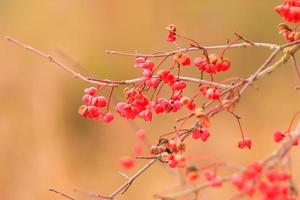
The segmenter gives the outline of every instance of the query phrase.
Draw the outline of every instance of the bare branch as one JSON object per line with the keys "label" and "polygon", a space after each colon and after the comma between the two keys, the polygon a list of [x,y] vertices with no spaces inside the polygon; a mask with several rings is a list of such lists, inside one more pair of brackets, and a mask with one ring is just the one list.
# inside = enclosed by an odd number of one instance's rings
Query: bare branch
{"label": "bare branch", "polygon": [[52,188],[49,188],[49,191],[60,195],[64,197],[65,198],[69,199],[70,200],[77,200],[63,193]]}
{"label": "bare branch", "polygon": [[125,191],[126,192],[131,185],[135,180],[135,179],[141,175],[157,161],[157,159],[153,159],[151,160],[142,168],[138,171],[132,176],[129,178],[128,179],[125,183],[115,190],[112,194],[107,197],[110,199],[112,199],[120,193]]}
{"label": "bare branch", "polygon": [[300,72],[299,67],[296,60],[295,55],[291,55],[292,58],[291,59],[294,69],[298,78],[299,81],[300,79]]}
{"label": "bare branch", "polygon": [[[162,57],[174,55],[179,52],[195,51],[202,50],[212,50],[223,49],[228,48],[228,45],[218,45],[214,46],[202,46],[200,50],[199,47],[187,48],[183,48],[170,52],[166,52],[154,54],[150,54],[132,53],[128,53],[116,51],[108,50],[105,52],[108,54],[120,55],[125,56],[129,56],[136,57],[138,56],[150,58]],[[272,49],[279,49],[280,47],[279,45],[273,44],[264,43],[252,42],[251,44],[248,42],[242,42],[244,43],[234,44],[229,47],[230,48],[236,48],[255,47]]]}
{"label": "bare branch", "polygon": [[[73,70],[52,56],[48,54],[34,48],[11,37],[7,36],[6,35],[6,40],[24,48],[24,49],[32,52],[37,55],[47,59],[58,66],[71,74],[76,78],[94,85],[109,86],[127,85],[137,83],[144,81],[143,77],[134,79],[117,81],[105,79],[106,80],[102,80],[84,76],[77,72]],[[185,81],[186,81],[199,84],[205,84],[219,87],[220,88],[227,88],[231,86],[215,82],[199,79],[195,78],[185,77],[179,76],[178,79]],[[169,55],[164,55],[167,56]],[[156,77],[158,76],[153,76]]]}

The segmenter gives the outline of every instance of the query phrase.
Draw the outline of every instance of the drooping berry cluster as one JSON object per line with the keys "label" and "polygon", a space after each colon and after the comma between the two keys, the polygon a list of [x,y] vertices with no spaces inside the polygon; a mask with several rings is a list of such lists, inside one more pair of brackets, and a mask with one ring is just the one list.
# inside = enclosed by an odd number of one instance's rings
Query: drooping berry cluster
{"label": "drooping berry cluster", "polygon": [[296,200],[296,196],[292,192],[290,188],[290,177],[288,173],[280,171],[270,170],[260,163],[256,162],[248,166],[241,174],[232,176],[231,179],[232,184],[237,188],[239,192],[246,194],[250,197],[253,197],[256,193],[260,198],[258,199],[267,200]]}
{"label": "drooping berry cluster", "polygon": [[189,66],[191,64],[191,60],[189,55],[185,53],[178,52],[174,57],[173,60],[174,58],[175,63],[179,64],[181,66]]}
{"label": "drooping berry cluster", "polygon": [[175,42],[177,38],[176,33],[176,26],[172,24],[171,24],[166,28],[168,32],[168,34],[167,41],[170,42]]}
{"label": "drooping berry cluster", "polygon": [[97,120],[102,120],[102,121],[107,123],[111,122],[114,118],[112,114],[108,112],[105,112],[101,111],[101,108],[107,107],[108,103],[107,99],[103,96],[96,96],[97,94],[97,88],[93,87],[92,87],[84,90],[84,94],[82,98],[82,101],[87,105],[83,105],[79,107],[78,113],[82,116],[90,119]]}
{"label": "drooping berry cluster", "polygon": [[204,86],[200,88],[200,92],[204,97],[205,95],[208,99],[215,100],[219,100],[221,94],[220,90],[216,87],[208,86]]}
{"label": "drooping berry cluster", "polygon": [[204,128],[195,128],[192,133],[192,137],[195,139],[200,139],[204,142],[207,141],[208,137],[209,139],[210,134],[208,130]]}
{"label": "drooping berry cluster", "polygon": [[296,41],[300,39],[300,33],[294,30],[293,30],[286,25],[287,24],[281,23],[279,26],[279,33],[283,35],[284,39],[288,41],[288,42],[292,42]]}
{"label": "drooping berry cluster", "polygon": [[282,4],[275,7],[275,11],[286,20],[289,22],[298,23],[300,22],[300,1],[298,0],[284,0]]}
{"label": "drooping berry cluster", "polygon": [[248,138],[246,138],[244,139],[240,141],[239,140],[238,147],[242,149],[246,147],[249,149],[251,149],[252,145],[252,140]]}
{"label": "drooping berry cluster", "polygon": [[212,54],[207,57],[203,58],[199,57],[197,57],[194,59],[194,63],[199,69],[200,70],[209,74],[214,74],[218,72],[224,72],[230,69],[231,63],[229,59],[221,57],[215,54]]}
{"label": "drooping berry cluster", "polygon": [[175,168],[177,167],[181,168],[186,166],[186,159],[183,155],[182,153],[185,151],[185,144],[180,141],[176,140],[173,139],[169,140],[165,138],[161,138],[158,144],[151,147],[150,153],[154,155],[160,155],[162,160],[168,163],[171,168]]}
{"label": "drooping berry cluster", "polygon": [[[123,117],[129,119],[134,119],[138,116],[146,121],[152,121],[152,115],[153,109],[156,114],[167,112],[176,112],[182,108],[181,97],[182,99],[182,92],[187,86],[186,82],[179,79],[168,70],[162,70],[157,73],[157,76],[154,76],[154,71],[155,63],[152,61],[141,57],[137,57],[134,67],[140,67],[142,71],[143,82],[137,85],[132,88],[126,88],[124,93],[127,100],[127,102],[121,102],[116,105],[116,111]],[[171,97],[168,99],[161,97],[154,100],[149,99],[144,93],[148,90],[147,87],[156,89],[159,84],[167,84],[173,93]],[[195,104],[192,100],[187,103],[187,107],[192,110],[195,106]]]}

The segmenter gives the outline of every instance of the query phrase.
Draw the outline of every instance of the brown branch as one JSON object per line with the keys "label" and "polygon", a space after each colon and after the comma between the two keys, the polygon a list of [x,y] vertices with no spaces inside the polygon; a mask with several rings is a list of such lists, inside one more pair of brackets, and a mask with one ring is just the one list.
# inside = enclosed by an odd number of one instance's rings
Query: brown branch
{"label": "brown branch", "polygon": [[133,175],[134,176],[129,177],[127,181],[113,192],[112,194],[108,196],[108,199],[112,199],[120,193],[122,192],[122,194],[128,190],[128,189],[135,180],[135,179],[141,175],[149,168],[159,159],[157,157],[156,159],[152,159],[142,168]]}
{"label": "brown branch", "polygon": [[300,72],[299,67],[296,61],[295,55],[291,55],[292,58],[291,59],[294,69],[298,78],[299,81],[300,79]]}
{"label": "brown branch", "polygon": [[[271,72],[278,67],[286,63],[295,52],[299,50],[300,46],[300,45],[298,45],[300,42],[300,41],[297,41],[283,45],[279,48],[275,50],[261,66],[254,74],[247,79],[247,83],[245,85],[240,91],[240,95],[244,92],[249,85],[250,85],[258,78],[265,75],[266,74]],[[285,54],[275,63],[273,65],[266,69],[272,62],[273,60],[276,56],[281,50],[283,50]]]}
{"label": "brown branch", "polygon": [[50,188],[49,191],[60,195],[64,197],[65,198],[69,199],[70,200],[77,200],[63,193],[52,188]]}
{"label": "brown branch", "polygon": [[[127,85],[137,83],[144,81],[142,77],[134,79],[117,81],[107,79],[103,80],[93,78],[81,75],[81,74],[71,69],[71,68],[59,61],[57,59],[50,55],[34,48],[11,37],[7,36],[5,38],[6,40],[24,48],[24,49],[32,52],[37,55],[47,59],[58,66],[71,74],[76,78],[94,85],[106,86],[110,86]],[[184,81],[195,83],[198,84],[206,84],[219,87],[220,88],[226,88],[231,87],[228,85],[219,83],[200,79],[188,77],[181,76],[177,78]],[[156,77],[157,79],[157,76],[153,76]],[[167,56],[169,55],[164,55]]]}
{"label": "brown branch", "polygon": [[[157,157],[154,159],[152,159],[144,166],[132,176],[128,178],[126,174],[126,179],[127,181],[119,187],[113,192],[108,196],[104,196],[97,194],[83,192],[77,189],[75,191],[93,198],[101,199],[106,200],[113,200],[119,193],[124,194],[129,188],[132,185],[136,178],[137,178],[140,176],[149,168],[158,160],[161,158]],[[51,192],[53,192],[62,196],[70,200],[77,200],[61,192],[51,188],[51,189],[48,190]]]}
{"label": "brown branch", "polygon": [[[111,54],[125,56],[129,56],[136,57],[138,56],[150,58],[162,57],[174,55],[177,53],[182,52],[192,51],[203,50],[212,50],[223,49],[228,48],[228,45],[218,45],[214,46],[201,46],[201,49],[199,49],[199,47],[186,48],[182,48],[174,51],[161,53],[156,54],[152,54],[130,53],[123,52],[108,50],[106,52],[107,54]],[[279,45],[273,44],[264,43],[252,42],[251,44],[247,42],[243,42],[243,43],[234,44],[229,47],[230,48],[237,48],[254,47],[258,47],[272,49],[279,49],[280,47]]]}

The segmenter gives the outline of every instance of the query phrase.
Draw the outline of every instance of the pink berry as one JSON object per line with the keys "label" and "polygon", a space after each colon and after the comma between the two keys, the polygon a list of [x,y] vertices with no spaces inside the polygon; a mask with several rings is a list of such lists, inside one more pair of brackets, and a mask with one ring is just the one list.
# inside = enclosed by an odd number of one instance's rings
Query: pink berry
{"label": "pink berry", "polygon": [[144,139],[145,141],[146,135],[146,131],[143,129],[139,129],[136,133],[137,138],[143,141]]}
{"label": "pink berry", "polygon": [[214,187],[221,187],[223,182],[222,183],[222,178],[218,176],[214,178],[214,179],[210,181],[211,186]]}
{"label": "pink berry", "polygon": [[90,104],[96,107],[103,107],[107,106],[108,103],[105,97],[103,96],[96,96],[98,97],[93,97]]}
{"label": "pink berry", "polygon": [[202,130],[201,139],[203,142],[207,141],[208,137],[209,139],[210,133],[207,131],[209,130]]}
{"label": "pink berry", "polygon": [[252,145],[252,140],[251,140],[247,138],[239,142],[238,147],[242,149],[246,147],[249,149],[251,149]]}
{"label": "pink berry", "polygon": [[110,123],[114,118],[114,116],[110,113],[105,113],[102,118],[102,120],[106,123]]}
{"label": "pink berry", "polygon": [[93,96],[89,94],[84,94],[82,98],[82,101],[87,104],[90,104],[92,100]]}
{"label": "pink berry", "polygon": [[195,139],[199,139],[201,136],[201,131],[198,129],[194,129],[192,133],[192,137]]}
{"label": "pink berry", "polygon": [[169,161],[169,167],[174,168],[178,167],[177,166],[177,161],[173,160]]}
{"label": "pink berry", "polygon": [[134,167],[135,164],[134,159],[128,156],[124,156],[120,158],[119,163],[122,168],[126,170],[128,170]]}
{"label": "pink berry", "polygon": [[88,94],[93,96],[96,95],[97,91],[97,88],[93,87],[89,87],[91,88],[86,88],[84,91],[85,94]]}
{"label": "pink berry", "polygon": [[245,139],[245,147],[248,147],[246,148],[251,149],[252,145],[252,140],[248,139]]}
{"label": "pink berry", "polygon": [[151,111],[146,109],[147,110],[143,110],[143,111],[139,113],[139,116],[145,120],[146,121],[151,121],[152,119],[152,112]]}
{"label": "pink berry", "polygon": [[135,145],[134,145],[132,150],[135,155],[140,155],[143,151],[143,147],[141,145],[137,144]]}
{"label": "pink berry", "polygon": [[279,142],[281,142],[285,137],[285,135],[280,131],[275,131],[273,134],[274,141],[278,143]]}
{"label": "pink berry", "polygon": [[184,81],[178,81],[174,83],[173,83],[171,87],[172,87],[172,90],[177,91],[185,89],[187,85]]}

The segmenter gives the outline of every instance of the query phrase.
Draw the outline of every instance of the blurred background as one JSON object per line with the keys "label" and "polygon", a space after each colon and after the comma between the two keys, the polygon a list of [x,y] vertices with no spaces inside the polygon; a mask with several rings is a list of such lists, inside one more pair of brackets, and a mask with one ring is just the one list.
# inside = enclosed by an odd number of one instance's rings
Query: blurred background
{"label": "blurred background", "polygon": [[[87,75],[99,78],[106,78],[117,80],[134,78],[139,75],[139,71],[132,68],[133,58],[107,55],[103,52],[108,49],[132,52],[138,50],[142,52],[153,52],[163,50],[172,50],[172,46],[165,41],[167,33],[164,28],[171,23],[176,24],[179,32],[190,36],[205,45],[222,44],[236,32],[253,41],[275,43],[284,43],[277,31],[277,24],[283,21],[272,9],[282,1],[224,0],[211,1],[207,0],[196,1],[190,0],[181,1],[167,0],[162,1],[114,0],[51,0],[36,1],[0,0],[0,160],[0,200],[19,199],[25,200],[40,199],[64,199],[47,191],[50,186],[80,199],[88,199],[73,192],[73,188],[100,193],[104,195],[109,194],[125,180],[117,173],[120,169],[117,163],[120,156],[130,154],[132,145],[138,143],[134,135],[136,127],[117,116],[113,123],[105,124],[84,119],[77,115],[77,110],[81,102],[82,90],[90,85],[73,78],[67,73],[49,62],[5,41],[4,36],[9,35],[55,56],[67,64],[71,64],[60,54],[63,52],[80,63],[83,67],[74,69]],[[238,107],[237,113],[242,116],[242,123],[246,133],[254,142],[252,151],[240,150],[235,146],[240,137],[238,126],[234,118],[224,112],[213,119],[212,136],[208,142],[204,143],[189,140],[187,155],[199,156],[208,155],[224,160],[245,164],[263,158],[272,152],[277,146],[272,140],[272,132],[277,129],[286,129],[294,112],[299,109],[299,94],[293,87],[299,83],[289,63],[269,76],[258,82],[259,90],[249,89],[246,93]],[[118,199],[152,199],[152,195],[160,191],[174,183],[174,179],[161,165],[156,165],[137,180],[124,196]],[[249,48],[229,51],[226,55],[232,59],[233,66],[229,73],[218,75],[219,80],[232,76],[246,77],[258,67],[270,53],[270,50]],[[185,113],[181,112],[174,116],[168,115],[156,116],[152,123],[145,123],[137,119],[136,126],[145,128],[150,141],[155,143],[158,135],[172,129],[175,119],[181,116]],[[218,199],[231,196],[234,192],[230,185],[216,191],[211,189],[199,194],[203,199]],[[299,170],[300,165],[299,148],[293,154],[293,167],[296,181],[300,180]],[[198,71],[187,69],[183,74],[195,76]],[[115,91],[115,98],[121,98],[122,88]],[[126,173],[133,174],[145,161],[139,161],[138,167]]]}

